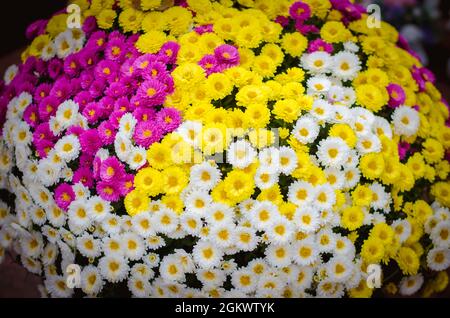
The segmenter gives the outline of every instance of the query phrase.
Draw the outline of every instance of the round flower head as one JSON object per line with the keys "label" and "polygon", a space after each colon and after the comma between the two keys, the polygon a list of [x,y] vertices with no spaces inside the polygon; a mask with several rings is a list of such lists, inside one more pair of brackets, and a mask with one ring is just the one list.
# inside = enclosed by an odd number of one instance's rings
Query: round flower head
{"label": "round flower head", "polygon": [[311,10],[308,4],[305,3],[300,1],[298,1],[291,5],[289,9],[289,13],[291,18],[297,21],[304,21],[310,18],[311,14]]}
{"label": "round flower head", "polygon": [[217,47],[214,51],[214,55],[217,60],[220,64],[224,64],[227,67],[238,65],[240,60],[239,53],[236,47],[231,45],[225,44]]}
{"label": "round flower head", "polygon": [[160,105],[164,103],[166,96],[165,88],[164,84],[157,80],[153,79],[149,79],[140,85],[139,89],[137,93],[137,97],[139,98],[139,104],[142,104],[142,106],[149,107]]}

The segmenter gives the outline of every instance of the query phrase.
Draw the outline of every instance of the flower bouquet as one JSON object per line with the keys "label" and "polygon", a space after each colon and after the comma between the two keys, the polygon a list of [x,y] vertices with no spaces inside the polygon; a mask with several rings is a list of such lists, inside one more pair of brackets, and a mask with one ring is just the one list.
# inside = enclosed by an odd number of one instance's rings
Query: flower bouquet
{"label": "flower bouquet", "polygon": [[450,192],[448,151],[450,147],[449,108],[434,84],[435,79],[393,27],[368,15],[364,8],[347,0],[219,0],[162,1],[158,0],[72,0],[71,10],[32,24],[26,31],[31,43],[22,55],[22,64],[8,67],[0,91],[1,120],[0,157],[0,261],[8,249],[16,252],[25,269],[43,277],[42,294],[54,297],[89,296],[178,297],[370,297],[375,291],[409,296],[421,290],[424,296],[445,290],[449,279],[445,270],[450,266]]}

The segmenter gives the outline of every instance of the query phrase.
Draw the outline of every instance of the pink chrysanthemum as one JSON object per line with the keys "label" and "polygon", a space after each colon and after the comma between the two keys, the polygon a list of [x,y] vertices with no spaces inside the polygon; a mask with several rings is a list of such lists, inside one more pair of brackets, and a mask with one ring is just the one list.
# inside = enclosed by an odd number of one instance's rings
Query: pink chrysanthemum
{"label": "pink chrysanthemum", "polygon": [[154,121],[142,121],[137,124],[134,133],[133,138],[137,145],[147,148],[154,143],[159,141],[162,137],[163,133],[161,126]]}
{"label": "pink chrysanthemum", "polygon": [[75,198],[75,194],[72,188],[72,186],[66,183],[63,183],[56,187],[56,188],[54,192],[54,198],[57,205],[57,206],[66,211],[71,203]]}
{"label": "pink chrysanthemum", "polygon": [[122,163],[115,157],[108,157],[108,158],[104,160],[101,162],[100,171],[100,176],[101,180],[110,182],[114,180],[118,180],[123,177],[125,173],[125,169]]}

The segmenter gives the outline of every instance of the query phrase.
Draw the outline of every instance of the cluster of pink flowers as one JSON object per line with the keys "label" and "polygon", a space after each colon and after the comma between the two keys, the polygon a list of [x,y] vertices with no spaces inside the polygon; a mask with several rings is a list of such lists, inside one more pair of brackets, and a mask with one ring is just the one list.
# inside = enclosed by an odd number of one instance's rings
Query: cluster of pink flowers
{"label": "cluster of pink flowers", "polygon": [[[73,134],[79,139],[80,153],[69,165],[74,171],[70,183],[63,183],[56,185],[54,193],[55,201],[60,208],[66,210],[75,197],[71,184],[81,183],[89,189],[94,189],[102,199],[113,202],[117,201],[133,189],[133,173],[128,173],[126,165],[113,156],[103,160],[96,156],[99,149],[114,146],[115,137],[119,130],[121,118],[126,114],[131,114],[135,123],[132,138],[136,145],[145,148],[162,139],[164,135],[175,130],[181,122],[181,115],[177,109],[163,107],[166,97],[174,91],[174,85],[170,70],[176,62],[179,45],[175,42],[166,42],[157,54],[140,54],[134,46],[138,35],[126,36],[118,31],[108,33],[98,30],[94,20],[88,18],[83,27],[86,38],[86,43],[81,50],[62,59],[55,57],[47,61],[33,57],[28,58],[19,68],[17,74],[9,85],[0,84],[0,123],[3,125],[8,104],[13,97],[25,92],[31,95],[33,101],[24,111],[24,121],[30,126],[32,133],[32,146],[38,159],[46,158],[60,138]],[[56,114],[60,105],[68,102],[76,104],[78,111],[88,124],[84,127],[78,124],[68,127],[63,133],[55,134],[51,127],[50,121]],[[36,23],[28,32],[30,36],[37,36],[42,28],[42,23]],[[226,59],[217,63],[216,68],[225,67]],[[223,48],[220,52],[235,52]]]}
{"label": "cluster of pink flowers", "polygon": [[234,45],[224,44],[219,46],[214,50],[214,54],[207,54],[199,61],[199,65],[203,68],[208,76],[214,73],[222,72],[227,69],[231,67],[239,65],[240,57],[237,49]]}

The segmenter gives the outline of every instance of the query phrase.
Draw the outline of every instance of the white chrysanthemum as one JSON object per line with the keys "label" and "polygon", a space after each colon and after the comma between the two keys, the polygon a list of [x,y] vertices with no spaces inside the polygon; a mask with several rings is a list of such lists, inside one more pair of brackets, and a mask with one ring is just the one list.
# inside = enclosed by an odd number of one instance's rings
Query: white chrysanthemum
{"label": "white chrysanthemum", "polygon": [[4,75],[3,79],[6,85],[9,85],[18,73],[19,69],[17,65],[13,64],[8,67],[5,72]]}
{"label": "white chrysanthemum", "polygon": [[345,50],[351,52],[355,53],[359,51],[360,50],[359,46],[355,42],[349,41],[343,43],[344,47]]}
{"label": "white chrysanthemum", "polygon": [[235,142],[231,143],[228,149],[227,154],[227,162],[237,168],[243,169],[252,164],[257,154],[255,150],[249,142],[241,139]]}
{"label": "white chrysanthemum", "polygon": [[342,237],[341,235],[337,234],[336,233],[335,245],[333,250],[335,254],[353,259],[355,255],[355,247],[352,242],[346,237]]}
{"label": "white chrysanthemum", "polygon": [[209,207],[212,201],[212,199],[208,192],[201,190],[194,190],[186,196],[185,201],[186,211],[190,211],[191,212],[196,213],[202,216],[209,210]]}
{"label": "white chrysanthemum", "polygon": [[391,197],[389,193],[385,192],[385,187],[380,184],[376,182],[373,182],[369,187],[372,191],[372,200],[370,205],[374,210],[378,210],[389,211],[389,206],[391,202]]}
{"label": "white chrysanthemum", "polygon": [[190,212],[186,212],[181,215],[180,220],[181,227],[189,234],[195,236],[199,236],[201,230],[203,225],[203,221],[202,221],[200,216],[197,214]]}
{"label": "white chrysanthemum", "polygon": [[66,282],[66,278],[62,276],[51,276],[44,280],[44,284],[46,288],[52,297],[59,298],[67,298],[71,297],[74,291],[74,290],[67,287]]}
{"label": "white chrysanthemum", "polygon": [[198,143],[201,138],[200,137],[202,133],[202,124],[201,122],[193,121],[185,121],[177,128],[176,132],[181,135],[184,141],[194,146],[198,146]]}
{"label": "white chrysanthemum", "polygon": [[31,225],[31,218],[29,214],[26,209],[20,206],[18,207],[16,207],[16,215],[18,223],[24,228],[29,228]]}
{"label": "white chrysanthemum", "polygon": [[402,135],[407,137],[412,136],[416,134],[419,128],[420,123],[420,119],[417,111],[410,107],[406,106],[400,106],[394,110],[394,112],[392,115],[392,119],[394,126],[395,133],[398,135]]}
{"label": "white chrysanthemum", "polygon": [[355,77],[361,69],[361,62],[356,54],[349,52],[343,51],[338,53],[333,56],[333,61],[332,72],[334,76],[345,81],[351,80],[355,78]]}
{"label": "white chrysanthemum", "polygon": [[235,230],[235,244],[237,248],[243,251],[250,251],[254,250],[257,246],[258,242],[258,238],[254,229],[248,227],[238,226]]}
{"label": "white chrysanthemum", "polygon": [[263,165],[258,168],[254,177],[256,187],[257,187],[262,190],[267,189],[271,187],[277,183],[278,181],[279,174],[270,169],[269,170]]}
{"label": "white chrysanthemum", "polygon": [[292,247],[292,256],[295,263],[301,266],[305,265],[309,265],[313,263],[317,260],[318,256],[318,251],[317,244],[315,243],[313,238],[307,238],[300,241],[294,243]]}
{"label": "white chrysanthemum", "polygon": [[418,274],[413,276],[403,277],[399,284],[399,290],[400,294],[406,296],[410,296],[414,294],[419,291],[419,290],[422,286],[424,282],[424,279],[421,273]]}
{"label": "white chrysanthemum", "polygon": [[395,220],[391,225],[391,227],[394,231],[398,238],[400,243],[401,243],[405,242],[410,235],[412,230],[411,225],[408,220],[404,219],[405,220]]}
{"label": "white chrysanthemum", "polygon": [[306,70],[313,74],[324,74],[329,72],[333,62],[333,60],[329,53],[322,51],[317,51],[309,54],[305,54],[301,57],[301,61],[300,65]]}
{"label": "white chrysanthemum", "polygon": [[318,159],[324,166],[329,167],[339,167],[345,164],[349,154],[349,148],[345,141],[338,137],[329,137],[326,139],[322,140],[319,144],[317,152]]}
{"label": "white chrysanthemum", "polygon": [[152,217],[152,222],[154,226],[157,233],[161,233],[168,234],[176,230],[178,226],[179,222],[179,219],[177,214],[172,209],[166,208],[162,208],[162,209],[154,213]]}
{"label": "white chrysanthemum", "polygon": [[234,223],[223,222],[218,224],[213,224],[209,232],[208,239],[216,243],[220,248],[226,248],[234,245],[235,241],[235,227]]}
{"label": "white chrysanthemum", "polygon": [[49,42],[48,44],[43,47],[40,58],[44,61],[47,62],[49,61],[56,56],[56,49],[53,42]]}
{"label": "white chrysanthemum", "polygon": [[111,255],[123,257],[124,253],[124,241],[123,241],[121,236],[116,234],[110,237],[107,237],[103,238],[102,247],[102,249],[105,255]]}
{"label": "white chrysanthemum", "polygon": [[174,252],[173,256],[177,259],[179,264],[181,264],[181,265],[183,269],[186,273],[193,273],[195,270],[195,264],[190,253],[188,253],[183,249],[175,249]]}
{"label": "white chrysanthemum", "polygon": [[352,128],[357,135],[358,136],[363,136],[369,134],[371,134],[372,128],[372,126],[368,120],[361,118],[355,118],[351,125]]}
{"label": "white chrysanthemum", "polygon": [[136,234],[132,232],[128,232],[123,234],[122,237],[124,253],[127,258],[132,261],[135,261],[141,258],[144,254],[145,250],[145,246],[144,242],[141,237]]}
{"label": "white chrysanthemum", "polygon": [[134,232],[141,236],[145,238],[152,236],[156,234],[154,226],[152,222],[151,215],[148,213],[140,213],[133,216],[131,221],[132,223],[132,228]]}
{"label": "white chrysanthemum", "polygon": [[33,232],[28,235],[22,236],[20,239],[20,245],[22,249],[22,252],[25,256],[34,258],[38,258],[42,252],[44,245],[43,239],[41,234],[36,232]]}
{"label": "white chrysanthemum", "polygon": [[135,264],[134,264],[130,271],[130,276],[135,276],[139,277],[143,279],[149,280],[153,278],[155,274],[153,270],[151,268],[147,263],[137,263]]}
{"label": "white chrysanthemum", "polygon": [[[26,165],[25,163],[25,168],[23,172],[24,173],[23,178],[24,183],[34,183],[38,182],[38,161],[32,159],[28,159]],[[2,169],[2,163],[0,163],[0,172]],[[3,162],[3,164],[7,164],[7,162]],[[4,154],[7,155],[9,154]]]}
{"label": "white chrysanthemum", "polygon": [[433,228],[431,232],[430,237],[435,247],[446,248],[450,248],[450,221],[444,221],[439,223]]}
{"label": "white chrysanthemum", "polygon": [[[327,101],[334,105],[332,106],[338,106],[342,104],[340,103],[344,97],[343,92],[344,94],[343,87],[339,85],[332,85],[327,94]],[[342,107],[344,106],[339,106]]]}
{"label": "white chrysanthemum", "polygon": [[265,251],[266,260],[271,266],[278,267],[285,267],[291,264],[292,260],[292,250],[290,245],[270,244],[269,244]]}
{"label": "white chrysanthemum", "polygon": [[204,287],[209,288],[213,288],[220,287],[223,283],[225,281],[226,277],[225,273],[222,270],[218,269],[199,269],[196,274],[198,280],[202,283]]}
{"label": "white chrysanthemum", "polygon": [[350,259],[340,256],[335,256],[328,261],[326,265],[327,274],[329,279],[333,282],[344,282],[349,279],[352,274],[353,270],[353,265]]}
{"label": "white chrysanthemum", "polygon": [[306,205],[296,209],[292,220],[299,230],[306,233],[310,233],[315,232],[318,228],[320,224],[319,215],[318,211],[309,205]]}
{"label": "white chrysanthemum", "polygon": [[159,270],[161,276],[165,282],[167,282],[184,281],[185,277],[185,273],[183,268],[180,263],[179,264],[178,258],[173,255],[168,255],[163,258],[160,264]]}
{"label": "white chrysanthemum", "polygon": [[284,281],[278,276],[271,274],[273,275],[265,275],[260,278],[257,285],[255,297],[260,298],[277,298],[281,297],[281,293],[286,282]]}
{"label": "white chrysanthemum", "polygon": [[425,233],[430,234],[431,234],[432,231],[437,225],[441,221],[436,215],[432,215],[427,218],[424,224],[424,227]]}
{"label": "white chrysanthemum", "polygon": [[295,169],[297,166],[297,156],[295,152],[292,148],[285,146],[283,146],[279,148],[279,171],[284,174],[287,175],[291,174]]}
{"label": "white chrysanthemum", "polygon": [[213,167],[210,162],[202,162],[202,163],[195,165],[191,167],[190,176],[190,183],[193,187],[198,188],[202,190],[209,190],[213,188],[220,180],[221,176],[221,172],[217,167]]}
{"label": "white chrysanthemum", "polygon": [[115,137],[114,144],[114,149],[117,156],[122,162],[127,162],[129,159],[133,146],[129,138],[125,135],[121,133],[117,133]]}
{"label": "white chrysanthemum", "polygon": [[128,158],[127,163],[132,170],[137,170],[144,166],[146,163],[146,149],[142,147],[138,146],[140,147],[133,147],[130,152],[130,156]]}
{"label": "white chrysanthemum", "polygon": [[336,195],[334,189],[327,183],[324,184],[316,186],[314,192],[314,197],[313,202],[315,207],[319,209],[319,211],[330,210],[336,202]]}
{"label": "white chrysanthemum", "polygon": [[296,123],[293,129],[293,134],[295,138],[304,144],[308,144],[314,142],[318,135],[319,131],[319,126],[314,118],[309,116],[302,116]]}
{"label": "white chrysanthemum", "polygon": [[59,231],[48,225],[46,225],[42,227],[42,233],[47,239],[50,243],[54,243],[60,238],[60,234]]}
{"label": "white chrysanthemum", "polygon": [[384,214],[377,212],[373,212],[372,215],[372,224],[375,225],[379,223],[386,223],[386,218]]}
{"label": "white chrysanthemum", "polygon": [[337,123],[342,123],[350,125],[353,123],[353,117],[349,108],[346,106],[339,105],[335,104],[333,107],[334,112],[334,116],[330,121],[330,122]]}
{"label": "white chrysanthemum", "polygon": [[7,221],[10,216],[10,209],[8,205],[4,202],[0,200],[0,226],[3,226]]}
{"label": "white chrysanthemum", "polygon": [[53,264],[55,262],[59,252],[57,246],[54,244],[50,243],[46,245],[42,253],[42,257],[41,259],[44,266],[47,266]]}
{"label": "white chrysanthemum", "polygon": [[320,252],[332,252],[335,245],[335,237],[336,237],[332,230],[329,228],[322,228],[316,235],[316,243],[318,248]]}
{"label": "white chrysanthemum", "polygon": [[129,267],[127,261],[123,257],[115,255],[107,254],[99,260],[98,266],[100,270],[101,275],[108,281],[112,283],[117,283],[123,281],[127,276],[129,271]]}
{"label": "white chrysanthemum", "polygon": [[246,268],[241,268],[236,271],[233,272],[231,276],[231,282],[234,287],[236,289],[245,293],[250,293],[255,291],[256,289],[257,283],[259,279],[252,271]]}
{"label": "white chrysanthemum", "polygon": [[147,247],[147,248],[152,250],[156,250],[160,248],[165,246],[166,244],[165,240],[160,236],[156,235],[154,236],[150,236],[150,237],[146,239]]}
{"label": "white chrysanthemum", "polygon": [[446,248],[434,248],[429,251],[426,260],[427,258],[427,264],[429,268],[435,271],[441,271],[447,269],[450,265],[450,249]]}
{"label": "white chrysanthemum", "polygon": [[14,131],[13,136],[13,137],[15,141],[18,146],[25,146],[29,145],[32,139],[32,133],[31,133],[29,125],[25,122],[20,121],[17,125]]}
{"label": "white chrysanthemum", "polygon": [[211,224],[226,223],[231,222],[233,221],[234,213],[233,208],[221,203],[212,203],[209,207],[207,212],[204,216],[207,222]]}
{"label": "white chrysanthemum", "polygon": [[202,240],[197,243],[194,247],[192,252],[194,260],[199,267],[204,268],[210,268],[215,267],[219,265],[222,259],[223,255],[223,251],[211,242]]}
{"label": "white chrysanthemum", "polygon": [[85,234],[77,238],[77,248],[80,253],[84,256],[88,258],[94,258],[100,256],[101,252],[101,248],[100,241],[89,234]]}
{"label": "white chrysanthemum", "polygon": [[150,281],[139,276],[133,275],[127,280],[127,285],[132,295],[132,297],[141,298],[146,298],[150,297],[151,289]]}
{"label": "white chrysanthemum", "polygon": [[379,116],[375,116],[375,120],[372,126],[373,133],[374,133],[378,136],[384,135],[390,139],[392,139],[393,135],[392,133],[392,129],[389,122],[384,118]]}
{"label": "white chrysanthemum", "polygon": [[17,98],[16,105],[18,107],[19,113],[20,114],[32,103],[33,99],[31,94],[27,92],[23,91]]}
{"label": "white chrysanthemum", "polygon": [[313,199],[315,195],[314,187],[309,182],[305,181],[294,181],[289,187],[288,193],[288,197],[289,201],[297,205],[298,206],[303,206],[311,202],[312,202]]}
{"label": "white chrysanthemum", "polygon": [[289,281],[294,289],[298,291],[303,291],[306,289],[310,288],[311,284],[313,280],[314,272],[312,267],[308,266],[298,266],[295,265],[291,266],[291,272],[289,275]]}
{"label": "white chrysanthemum", "polygon": [[64,136],[60,139],[58,141],[55,145],[55,150],[64,161],[69,162],[78,157],[80,149],[80,143],[78,139],[78,137],[73,134],[65,136]]}
{"label": "white chrysanthemum", "polygon": [[58,106],[55,116],[56,119],[63,129],[67,128],[74,124],[79,110],[79,105],[75,102],[72,100],[66,100]]}
{"label": "white chrysanthemum", "polygon": [[129,215],[122,215],[121,218],[120,222],[121,224],[121,228],[122,232],[127,232],[132,230],[132,225],[131,216]]}
{"label": "white chrysanthemum", "polygon": [[250,211],[250,215],[249,215],[252,226],[259,230],[264,230],[268,228],[272,223],[279,215],[278,209],[276,205],[269,201],[263,201],[255,203],[255,204]]}
{"label": "white chrysanthemum", "polygon": [[279,155],[279,151],[277,148],[273,147],[268,147],[270,148],[266,148],[259,152],[259,157],[258,155],[260,166],[264,167],[265,171],[273,173],[275,173],[279,172],[280,160]]}
{"label": "white chrysanthemum", "polygon": [[344,174],[342,170],[337,168],[326,168],[324,171],[328,182],[331,187],[338,190],[343,188],[345,181],[345,179]]}
{"label": "white chrysanthemum", "polygon": [[133,134],[137,121],[135,117],[130,113],[125,113],[121,118],[119,122],[119,128],[118,132],[129,138],[131,138]]}
{"label": "white chrysanthemum", "polygon": [[110,213],[112,208],[110,202],[107,201],[98,196],[91,196],[87,202],[87,208],[88,216],[93,220],[99,222],[103,221]]}
{"label": "white chrysanthemum", "polygon": [[63,126],[61,124],[54,115],[49,120],[49,127],[51,132],[56,136],[60,136],[63,130]]}
{"label": "white chrysanthemum", "polygon": [[289,243],[294,233],[294,229],[293,224],[286,219],[287,218],[277,217],[271,224],[271,225],[266,228],[266,233],[271,243],[276,245],[285,244]]}
{"label": "white chrysanthemum", "polygon": [[58,228],[62,226],[66,223],[66,219],[67,219],[66,215],[56,204],[52,204],[49,209],[46,210],[47,214],[47,218],[51,225]]}
{"label": "white chrysanthemum", "polygon": [[356,148],[360,154],[375,153],[379,153],[381,150],[381,143],[379,139],[376,135],[369,133],[359,137],[357,143]]}
{"label": "white chrysanthemum", "polygon": [[160,258],[158,254],[156,253],[150,252],[143,257],[143,261],[151,268],[154,268],[158,266],[160,262]]}
{"label": "white chrysanthemum", "polygon": [[44,209],[36,205],[32,205],[34,206],[30,209],[30,217],[34,224],[41,226],[46,222],[46,214]]}
{"label": "white chrysanthemum", "polygon": [[88,199],[90,196],[91,195],[89,190],[82,182],[78,182],[74,184],[73,184],[72,188],[75,194],[76,199]]}
{"label": "white chrysanthemum", "polygon": [[93,296],[98,294],[102,289],[104,285],[104,282],[100,274],[100,272],[98,268],[92,265],[87,265],[89,266],[85,266],[81,272],[81,288],[86,295],[91,295]]}
{"label": "white chrysanthemum", "polygon": [[64,59],[65,58],[72,53],[73,53],[75,46],[75,44],[72,38],[68,33],[64,32],[58,35],[53,42],[55,47],[56,53],[56,54],[60,59]]}
{"label": "white chrysanthemum", "polygon": [[322,126],[325,122],[331,121],[334,117],[334,109],[332,105],[326,101],[322,99],[316,99],[313,104],[311,109],[310,114],[319,121]]}
{"label": "white chrysanthemum", "polygon": [[119,216],[112,214],[111,214],[107,216],[101,223],[102,228],[109,234],[112,235],[117,234],[119,233],[121,229],[120,220]]}
{"label": "white chrysanthemum", "polygon": [[344,185],[345,188],[350,189],[356,186],[358,183],[360,179],[360,171],[358,168],[352,167],[354,168],[346,168],[344,171],[345,182]]}
{"label": "white chrysanthemum", "polygon": [[345,292],[343,284],[338,283],[334,283],[327,279],[320,281],[316,289],[316,293],[318,298],[339,298],[343,297]]}
{"label": "white chrysanthemum", "polygon": [[60,167],[54,165],[54,163],[47,159],[46,159],[39,161],[38,170],[38,178],[43,185],[47,187],[54,185],[59,178]]}
{"label": "white chrysanthemum", "polygon": [[247,264],[247,269],[251,270],[252,272],[253,273],[258,276],[265,275],[270,268],[270,266],[269,266],[264,258],[257,258],[255,259],[254,259]]}
{"label": "white chrysanthemum", "polygon": [[308,93],[309,95],[326,94],[330,88],[331,86],[331,81],[325,76],[315,76],[310,78],[307,82]]}
{"label": "white chrysanthemum", "polygon": [[71,222],[75,225],[83,229],[85,229],[90,226],[91,222],[88,215],[88,204],[86,200],[80,199],[82,200],[78,200],[72,201],[69,207],[68,211],[68,215],[70,222]]}

